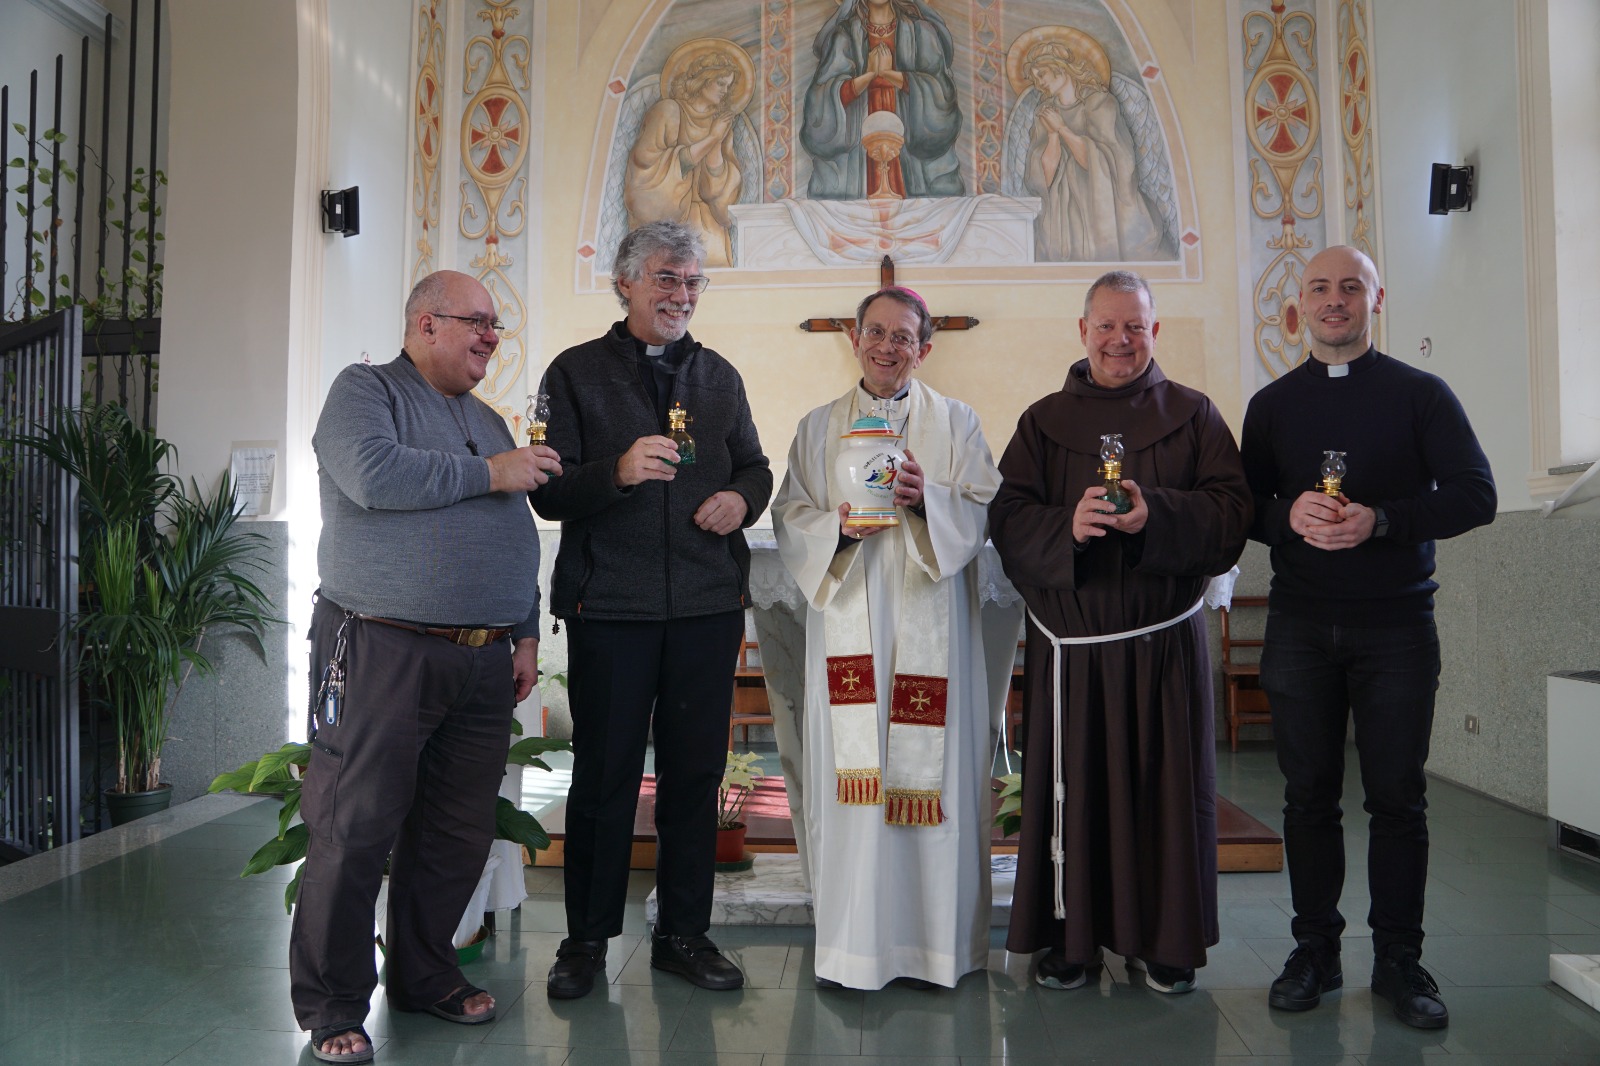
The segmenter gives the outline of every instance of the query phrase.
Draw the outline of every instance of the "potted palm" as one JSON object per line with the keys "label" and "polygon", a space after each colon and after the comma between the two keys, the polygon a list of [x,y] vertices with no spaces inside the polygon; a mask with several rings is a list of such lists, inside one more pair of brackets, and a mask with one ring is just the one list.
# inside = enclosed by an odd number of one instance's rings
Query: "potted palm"
{"label": "potted palm", "polygon": [[206,636],[223,629],[246,633],[261,652],[264,627],[274,621],[267,596],[250,577],[262,568],[264,536],[237,528],[235,492],[227,475],[210,497],[191,479],[189,490],[162,466],[176,454],[170,443],[134,425],[119,407],[105,405],[64,413],[37,435],[16,438],[15,443],[35,449],[79,483],[81,589],[78,612],[67,623],[78,651],[77,668],[92,697],[107,706],[115,725],[117,762],[115,786],[106,795],[114,826],[167,806],[171,789],[160,781],[160,760],[176,698],[188,676],[215,672],[203,649]]}
{"label": "potted palm", "polygon": [[755,787],[755,779],[765,776],[756,764],[761,756],[748,752],[740,754],[729,751],[726,757],[725,770],[718,792],[717,828],[718,832],[716,862],[720,864],[738,864],[744,859],[744,846],[747,826],[741,819],[746,805]]}

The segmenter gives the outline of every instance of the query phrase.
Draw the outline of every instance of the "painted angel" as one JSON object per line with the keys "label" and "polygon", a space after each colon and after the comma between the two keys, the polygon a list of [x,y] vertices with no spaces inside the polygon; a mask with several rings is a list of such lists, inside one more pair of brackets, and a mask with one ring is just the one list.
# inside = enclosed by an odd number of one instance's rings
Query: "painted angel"
{"label": "painted angel", "polygon": [[643,223],[665,219],[684,222],[699,231],[708,249],[704,267],[734,266],[736,248],[730,205],[760,198],[761,158],[757,136],[743,113],[753,94],[754,68],[747,54],[733,42],[718,38],[697,38],[677,47],[666,61],[660,74],[643,79],[630,90],[619,117],[607,178],[605,218],[602,223],[602,264],[607,267],[622,233]]}
{"label": "painted angel", "polygon": [[1147,93],[1135,80],[1112,71],[1104,49],[1092,37],[1068,26],[1037,27],[1019,37],[1008,54],[1008,73],[1019,98],[1006,134],[1009,193],[1039,197],[1042,206],[1035,222],[1035,256],[1040,261],[1132,262],[1171,259],[1176,255],[1177,220],[1171,173]]}

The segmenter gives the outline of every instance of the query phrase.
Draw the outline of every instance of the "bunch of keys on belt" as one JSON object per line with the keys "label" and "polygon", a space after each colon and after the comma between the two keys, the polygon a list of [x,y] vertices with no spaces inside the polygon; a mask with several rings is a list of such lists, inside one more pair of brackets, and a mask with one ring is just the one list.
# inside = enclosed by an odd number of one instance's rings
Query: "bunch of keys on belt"
{"label": "bunch of keys on belt", "polygon": [[343,662],[346,652],[346,632],[350,619],[347,615],[336,635],[336,644],[333,654],[324,670],[321,687],[323,719],[328,726],[337,726],[343,700],[345,683]]}

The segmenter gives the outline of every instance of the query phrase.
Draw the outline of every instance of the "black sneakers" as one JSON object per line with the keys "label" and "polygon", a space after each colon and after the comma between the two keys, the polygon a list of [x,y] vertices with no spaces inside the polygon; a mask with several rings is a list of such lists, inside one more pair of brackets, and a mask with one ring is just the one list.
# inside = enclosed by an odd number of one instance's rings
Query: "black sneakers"
{"label": "black sneakers", "polygon": [[744,985],[744,975],[733,963],[723,957],[713,942],[706,936],[686,936],[663,935],[651,930],[651,967],[679,974],[698,987],[717,991],[738,989]]}
{"label": "black sneakers", "polygon": [[1127,957],[1126,962],[1129,971],[1146,973],[1145,985],[1155,991],[1166,994],[1186,994],[1194,991],[1197,986],[1195,969],[1171,967],[1134,957]]}
{"label": "black sneakers", "polygon": [[1103,951],[1097,948],[1093,957],[1086,963],[1070,963],[1061,951],[1052,948],[1038,963],[1035,973],[1035,981],[1041,986],[1058,990],[1068,990],[1080,987],[1086,983],[1088,969],[1099,970],[1103,964]]}
{"label": "black sneakers", "polygon": [[1448,1024],[1448,1011],[1442,1001],[1437,984],[1427,970],[1420,965],[1420,950],[1404,945],[1391,945],[1375,959],[1372,977],[1372,992],[1392,1004],[1397,1017],[1408,1026],[1425,1029],[1445,1028]]}
{"label": "black sneakers", "polygon": [[547,996],[556,999],[574,999],[583,997],[592,990],[596,975],[604,972],[608,941],[589,941],[566,938],[558,947],[557,960],[547,975]]}
{"label": "black sneakers", "polygon": [[1271,1008],[1288,1011],[1303,1011],[1311,1009],[1319,1004],[1322,993],[1336,990],[1342,986],[1342,974],[1339,951],[1323,949],[1308,941],[1302,941],[1288,958],[1281,973],[1270,987],[1268,1001]]}

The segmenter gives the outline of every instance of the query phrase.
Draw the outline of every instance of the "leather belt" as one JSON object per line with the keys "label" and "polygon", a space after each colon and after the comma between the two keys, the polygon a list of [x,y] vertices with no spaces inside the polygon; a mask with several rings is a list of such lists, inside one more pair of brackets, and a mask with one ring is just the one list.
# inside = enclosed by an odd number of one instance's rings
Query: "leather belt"
{"label": "leather belt", "polygon": [[479,648],[509,637],[513,627],[434,627],[398,620],[362,614],[356,614],[359,618],[424,635],[442,637],[457,645]]}

